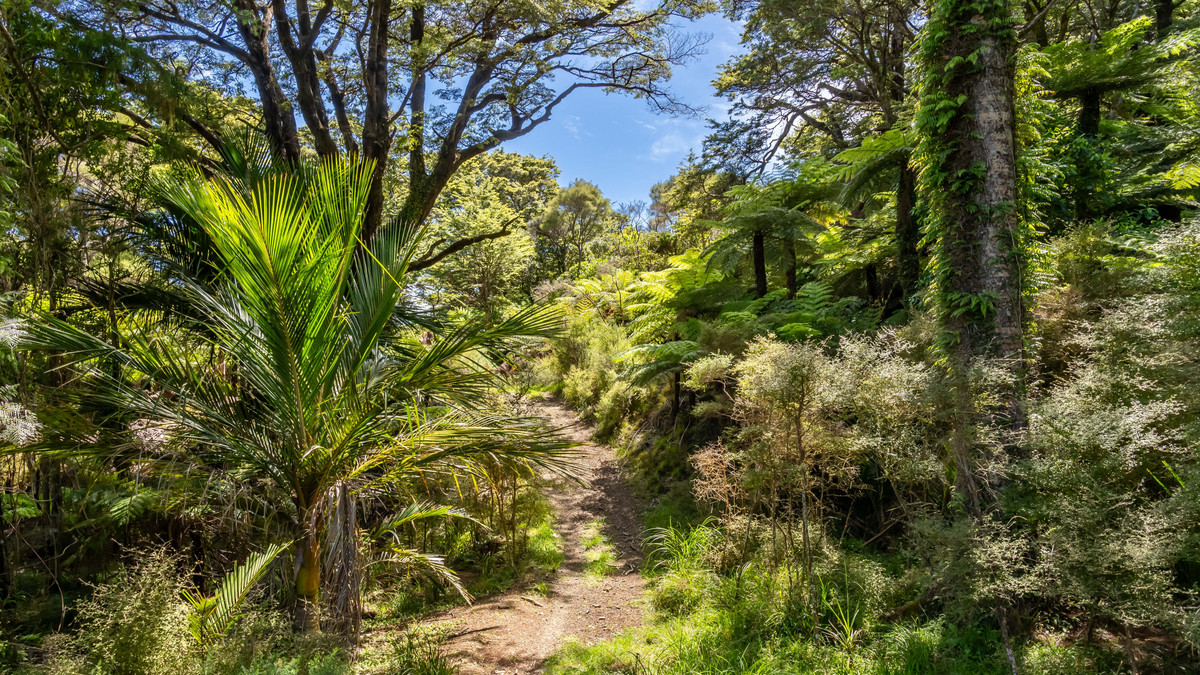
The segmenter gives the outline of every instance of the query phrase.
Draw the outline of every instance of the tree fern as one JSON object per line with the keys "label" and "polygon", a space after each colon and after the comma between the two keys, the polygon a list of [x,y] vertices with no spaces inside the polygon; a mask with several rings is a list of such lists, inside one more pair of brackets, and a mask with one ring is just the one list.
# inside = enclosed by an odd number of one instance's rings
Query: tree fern
{"label": "tree fern", "polygon": [[688,340],[677,340],[660,344],[642,344],[633,346],[619,354],[613,361],[620,363],[628,363],[625,375],[633,385],[644,385],[666,375],[681,371],[685,365],[707,354],[706,350],[696,342]]}
{"label": "tree fern", "polygon": [[832,305],[834,294],[832,287],[824,281],[814,281],[804,285],[797,294],[794,305],[801,311],[815,316],[825,314]]}
{"label": "tree fern", "polygon": [[154,501],[160,499],[160,494],[154,490],[135,487],[132,493],[116,499],[109,504],[109,515],[113,523],[119,526],[123,526],[139,518],[150,510]]}

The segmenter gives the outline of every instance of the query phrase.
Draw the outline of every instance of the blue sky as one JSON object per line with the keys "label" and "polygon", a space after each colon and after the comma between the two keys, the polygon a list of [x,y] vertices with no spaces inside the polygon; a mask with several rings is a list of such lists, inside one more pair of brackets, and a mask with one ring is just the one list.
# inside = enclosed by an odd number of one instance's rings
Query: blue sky
{"label": "blue sky", "polygon": [[712,83],[719,65],[739,50],[740,26],[717,14],[679,26],[683,31],[708,33],[712,38],[705,47],[706,53],[696,61],[674,73],[670,85],[672,91],[689,105],[706,108],[698,118],[672,117],[654,113],[644,102],[626,96],[605,94],[596,90],[583,90],[575,93],[558,107],[550,120],[524,137],[504,144],[506,150],[528,154],[553,156],[562,171],[559,182],[565,186],[578,177],[596,183],[614,204],[635,200],[648,200],[649,187],[671,175],[691,148],[698,148],[707,131],[705,117],[723,118],[725,102],[713,95]]}

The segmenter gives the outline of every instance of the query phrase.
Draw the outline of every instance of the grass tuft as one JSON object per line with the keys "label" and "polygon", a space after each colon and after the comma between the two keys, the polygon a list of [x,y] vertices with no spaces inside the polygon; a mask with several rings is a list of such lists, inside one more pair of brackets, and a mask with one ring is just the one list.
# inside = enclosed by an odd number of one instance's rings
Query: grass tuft
{"label": "grass tuft", "polygon": [[581,542],[584,548],[585,568],[585,573],[587,577],[595,579],[615,574],[617,570],[617,561],[615,551],[611,543],[604,534],[605,521],[602,517],[590,522],[584,527]]}

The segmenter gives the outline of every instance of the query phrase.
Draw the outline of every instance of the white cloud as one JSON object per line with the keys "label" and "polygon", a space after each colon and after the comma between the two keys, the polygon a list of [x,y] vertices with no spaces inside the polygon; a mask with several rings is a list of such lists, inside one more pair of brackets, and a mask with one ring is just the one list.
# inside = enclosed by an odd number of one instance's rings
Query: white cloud
{"label": "white cloud", "polygon": [[695,120],[677,120],[667,120],[666,126],[673,128],[659,134],[640,159],[653,162],[676,162],[690,150],[700,146],[706,133],[702,123]]}
{"label": "white cloud", "polygon": [[562,122],[562,128],[566,131],[576,140],[581,140],[585,136],[592,136],[591,132],[585,131],[582,127],[582,119],[576,115],[570,115]]}
{"label": "white cloud", "polygon": [[652,161],[662,161],[677,154],[685,152],[689,147],[687,142],[679,132],[673,132],[659,137],[651,146],[646,154],[646,158]]}

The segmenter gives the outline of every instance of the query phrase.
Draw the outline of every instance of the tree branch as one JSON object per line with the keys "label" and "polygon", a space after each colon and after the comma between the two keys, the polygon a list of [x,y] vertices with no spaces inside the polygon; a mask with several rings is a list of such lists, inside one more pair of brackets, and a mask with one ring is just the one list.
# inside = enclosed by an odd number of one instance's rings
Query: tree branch
{"label": "tree branch", "polygon": [[408,270],[413,271],[418,271],[428,268],[449,256],[475,244],[485,241],[497,239],[511,234],[509,228],[519,219],[515,217],[505,222],[499,230],[463,238],[454,242],[436,254],[425,256],[409,265]]}

